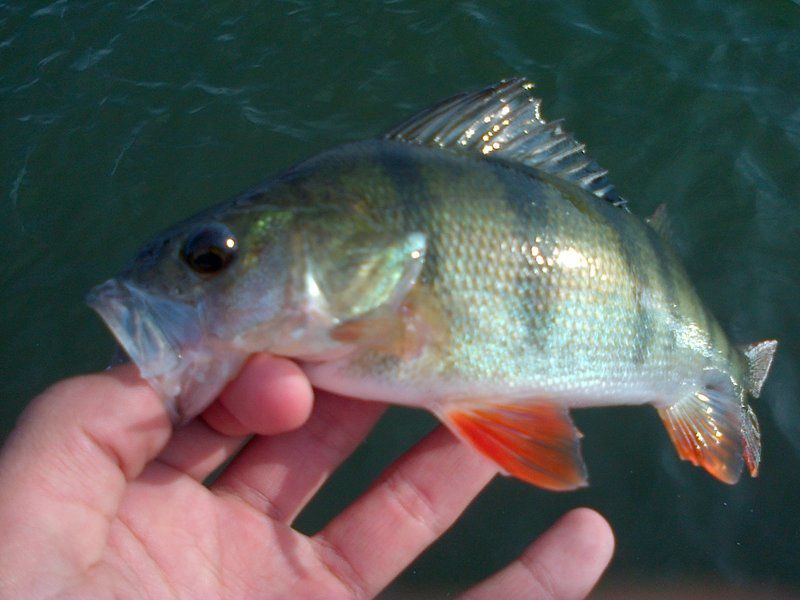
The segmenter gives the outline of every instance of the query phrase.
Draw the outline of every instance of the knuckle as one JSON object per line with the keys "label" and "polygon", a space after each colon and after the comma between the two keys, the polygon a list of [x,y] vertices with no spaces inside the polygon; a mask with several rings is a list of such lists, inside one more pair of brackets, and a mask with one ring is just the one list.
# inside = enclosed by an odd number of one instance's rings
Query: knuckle
{"label": "knuckle", "polygon": [[441,534],[444,528],[438,512],[433,501],[418,484],[409,478],[400,467],[390,472],[383,481],[390,493],[389,497],[398,505],[405,515],[421,526],[430,537],[437,537]]}
{"label": "knuckle", "polygon": [[315,539],[318,559],[323,567],[340,585],[343,592],[342,597],[355,599],[370,598],[373,594],[369,593],[369,587],[366,580],[358,571],[342,549],[334,541],[318,535]]}
{"label": "knuckle", "polygon": [[531,578],[532,584],[537,591],[534,597],[544,600],[557,600],[562,597],[558,592],[555,579],[548,567],[535,557],[526,552],[518,560],[519,564],[523,567]]}

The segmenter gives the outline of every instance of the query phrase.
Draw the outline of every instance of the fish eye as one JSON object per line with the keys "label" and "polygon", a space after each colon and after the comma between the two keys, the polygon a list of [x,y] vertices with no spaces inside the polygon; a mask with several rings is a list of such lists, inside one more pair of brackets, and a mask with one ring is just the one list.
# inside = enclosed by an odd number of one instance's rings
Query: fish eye
{"label": "fish eye", "polygon": [[238,250],[238,243],[235,237],[228,227],[220,223],[215,223],[202,226],[189,235],[186,239],[181,250],[181,258],[195,271],[202,274],[211,274],[221,271],[231,263],[237,254]]}

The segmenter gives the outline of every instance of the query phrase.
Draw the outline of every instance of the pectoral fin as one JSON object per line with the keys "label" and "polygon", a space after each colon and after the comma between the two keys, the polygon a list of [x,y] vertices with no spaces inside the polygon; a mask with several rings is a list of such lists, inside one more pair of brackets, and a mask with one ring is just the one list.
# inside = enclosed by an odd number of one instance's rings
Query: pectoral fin
{"label": "pectoral fin", "polygon": [[469,408],[456,408],[442,411],[440,417],[460,437],[497,464],[503,472],[543,488],[560,491],[576,489],[587,485],[586,469],[580,451],[580,433],[574,425],[567,410],[550,404],[519,404],[476,406]]}
{"label": "pectoral fin", "polygon": [[370,314],[364,317],[347,321],[335,327],[331,333],[331,338],[339,342],[350,344],[356,344],[362,347],[376,350],[405,359],[411,358],[418,353],[423,341],[408,332],[406,324],[400,315],[387,311],[382,311],[377,314]]}
{"label": "pectoral fin", "polygon": [[703,468],[716,478],[726,483],[733,484],[739,480],[746,457],[751,476],[756,476],[761,447],[755,434],[748,435],[749,429],[758,429],[754,414],[738,402],[712,391],[703,391],[695,394],[671,406],[659,409],[659,413],[678,453],[681,458]]}
{"label": "pectoral fin", "polygon": [[418,286],[409,292],[400,307],[384,306],[357,318],[346,321],[335,327],[330,334],[333,340],[349,344],[355,344],[407,360],[418,357],[425,347],[440,346],[447,343],[448,331],[441,308],[435,298],[423,288]]}

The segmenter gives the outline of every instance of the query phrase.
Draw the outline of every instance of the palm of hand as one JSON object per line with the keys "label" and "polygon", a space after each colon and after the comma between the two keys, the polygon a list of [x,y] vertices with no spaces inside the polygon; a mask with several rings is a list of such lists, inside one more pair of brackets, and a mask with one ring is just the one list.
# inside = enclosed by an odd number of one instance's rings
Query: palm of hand
{"label": "palm of hand", "polygon": [[[71,380],[53,387],[34,403],[0,458],[0,528],[6,533],[0,560],[0,595],[38,596],[139,595],[147,597],[371,597],[381,590],[452,523],[495,472],[493,467],[439,428],[394,464],[358,501],[311,538],[291,529],[292,521],[340,462],[348,456],[380,416],[381,406],[332,396],[321,398],[307,423],[294,432],[253,437],[210,488],[201,483],[222,462],[236,453],[248,433],[274,434],[297,427],[307,418],[312,393],[301,373],[289,362],[260,356],[204,416],[173,433],[159,400],[129,369]],[[475,598],[522,590],[535,597],[582,597],[590,590],[609,560],[612,543],[607,524],[595,513],[584,510],[571,513],[505,570],[467,592]]]}

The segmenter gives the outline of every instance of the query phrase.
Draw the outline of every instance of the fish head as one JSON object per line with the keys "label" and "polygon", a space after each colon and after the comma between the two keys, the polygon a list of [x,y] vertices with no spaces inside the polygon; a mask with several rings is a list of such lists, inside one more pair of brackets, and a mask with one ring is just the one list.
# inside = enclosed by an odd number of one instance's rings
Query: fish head
{"label": "fish head", "polygon": [[164,231],[142,247],[123,273],[93,288],[87,298],[88,304],[100,315],[127,355],[137,366],[141,374],[164,399],[174,421],[184,422],[202,411],[236,373],[252,350],[242,343],[241,334],[256,324],[262,325],[278,318],[285,304],[288,254],[285,242],[292,216],[281,210],[244,211],[230,210],[203,214]]}
{"label": "fish head", "polygon": [[331,360],[353,350],[353,344],[331,335],[341,324],[397,307],[420,273],[425,244],[423,234],[391,235],[373,223],[365,224],[340,213],[268,206],[233,207],[199,216],[166,231],[143,247],[125,272],[93,289],[86,300],[100,315],[142,374],[164,399],[176,422],[185,421],[200,413],[234,376],[250,353],[261,351],[308,361]]}

